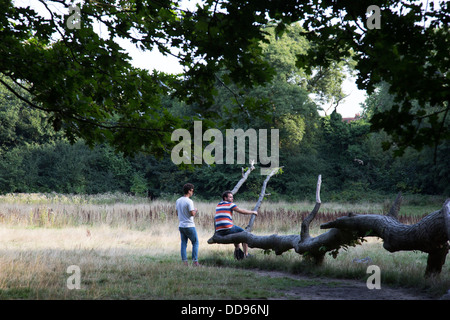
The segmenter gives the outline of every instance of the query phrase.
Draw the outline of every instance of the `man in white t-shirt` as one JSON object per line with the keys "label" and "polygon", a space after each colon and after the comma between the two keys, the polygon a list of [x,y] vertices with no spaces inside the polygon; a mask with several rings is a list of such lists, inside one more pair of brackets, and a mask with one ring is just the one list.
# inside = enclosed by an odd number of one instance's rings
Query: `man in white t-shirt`
{"label": "man in white t-shirt", "polygon": [[194,266],[198,266],[198,253],[199,243],[194,221],[194,217],[199,210],[195,209],[193,201],[190,199],[194,192],[194,185],[190,183],[186,183],[183,187],[184,196],[180,197],[176,202],[176,209],[179,221],[179,228],[181,239],[181,257],[184,264],[188,266],[187,255],[187,251],[186,253],[188,238],[192,244],[192,260]]}

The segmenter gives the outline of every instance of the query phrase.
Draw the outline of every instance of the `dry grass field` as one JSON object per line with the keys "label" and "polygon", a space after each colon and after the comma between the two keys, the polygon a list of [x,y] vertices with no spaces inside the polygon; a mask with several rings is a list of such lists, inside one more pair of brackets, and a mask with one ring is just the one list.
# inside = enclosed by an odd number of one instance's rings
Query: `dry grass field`
{"label": "dry grass field", "polygon": [[[179,255],[180,245],[177,220],[173,203],[166,201],[152,201],[129,197],[112,199],[111,195],[100,197],[90,197],[54,195],[11,195],[0,198],[0,299],[213,299],[282,298],[289,288],[311,285],[318,276],[354,279],[365,281],[367,264],[357,262],[369,256],[371,264],[378,265],[382,271],[382,283],[425,290],[435,296],[442,295],[450,286],[450,260],[449,256],[439,279],[423,279],[427,256],[419,252],[406,252],[390,253],[383,249],[380,240],[372,238],[360,246],[341,251],[336,259],[328,255],[322,267],[312,267],[295,252],[288,252],[279,257],[258,249],[251,249],[252,258],[237,262],[232,258],[233,245],[208,245],[207,240],[213,234],[213,215],[215,203],[195,202],[199,210],[196,221],[200,242],[200,268],[186,267],[181,264]],[[268,203],[263,203],[254,227],[254,233],[263,235],[275,233],[286,234],[298,233],[302,217],[313,207],[312,203]],[[347,212],[382,213],[384,204],[345,205],[325,203],[313,227],[313,234],[322,232],[317,225]],[[258,275],[254,269],[312,275],[310,280],[275,279]],[[79,288],[71,289],[76,273],[70,270],[70,266],[79,267]],[[235,220],[238,225],[246,226],[248,217],[237,215]],[[237,203],[241,206],[250,209],[254,204],[247,202]],[[421,217],[408,215],[407,219],[417,220]]]}

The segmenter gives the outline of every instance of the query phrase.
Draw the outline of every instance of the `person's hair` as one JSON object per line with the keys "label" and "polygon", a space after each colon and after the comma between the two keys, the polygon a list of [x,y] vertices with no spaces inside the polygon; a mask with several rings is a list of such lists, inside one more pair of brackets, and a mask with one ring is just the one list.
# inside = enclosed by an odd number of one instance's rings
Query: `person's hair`
{"label": "person's hair", "polygon": [[189,191],[193,189],[194,189],[194,185],[190,183],[186,183],[183,187],[183,191],[185,195],[188,194]]}
{"label": "person's hair", "polygon": [[223,192],[222,196],[222,200],[225,200],[226,196],[227,198],[229,194],[232,194],[232,192],[228,190],[224,192]]}

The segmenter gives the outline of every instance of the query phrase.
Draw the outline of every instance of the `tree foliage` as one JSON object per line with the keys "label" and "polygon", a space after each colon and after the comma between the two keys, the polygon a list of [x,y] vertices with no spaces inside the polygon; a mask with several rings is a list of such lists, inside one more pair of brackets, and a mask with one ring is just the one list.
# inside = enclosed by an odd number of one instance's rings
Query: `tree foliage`
{"label": "tree foliage", "polygon": [[[81,137],[89,144],[106,142],[127,153],[145,151],[160,155],[171,145],[170,134],[174,128],[185,126],[183,120],[164,109],[161,96],[170,95],[186,102],[199,118],[220,120],[213,107],[218,73],[227,70],[225,77],[243,89],[265,84],[273,79],[277,65],[265,48],[287,31],[292,23],[299,22],[303,34],[311,45],[303,52],[290,52],[298,57],[295,65],[311,75],[308,85],[322,88],[323,98],[339,97],[339,86],[332,87],[330,82],[342,61],[355,60],[359,87],[371,92],[381,80],[390,84],[390,93],[395,96],[395,106],[371,118],[372,129],[389,132],[402,153],[409,144],[418,149],[426,145],[437,145],[449,136],[449,129],[446,121],[449,107],[449,39],[450,4],[439,0],[439,6],[423,8],[416,0],[375,0],[352,1],[348,0],[270,1],[218,1],[206,0],[189,9],[183,6],[182,1],[108,0],[75,3],[53,0],[38,0],[43,12],[27,7],[18,7],[10,0],[0,0],[0,72],[29,93],[27,98],[1,78],[0,82],[14,94],[35,108],[48,111],[54,128],[63,130],[71,142]],[[132,66],[130,58],[116,40],[125,38],[144,51],[158,50],[164,54],[175,55],[184,69],[183,74],[176,76],[142,70]],[[381,14],[381,29],[367,28],[367,8],[371,5],[379,6]],[[237,106],[240,112],[252,111],[258,103],[250,96]],[[79,9],[80,27],[72,28],[69,7],[71,3]],[[294,80],[295,73],[290,62],[282,66],[292,68],[284,73]],[[275,35],[267,37],[267,25],[274,25]],[[96,22],[103,27],[101,36],[95,29]],[[418,107],[412,107],[411,100],[417,100]]]}
{"label": "tree foliage", "polygon": [[[409,147],[402,157],[394,157],[392,150],[383,151],[383,141],[389,137],[384,133],[369,132],[369,121],[373,106],[389,109],[391,100],[385,89],[381,88],[366,101],[365,118],[348,123],[342,121],[342,117],[335,112],[325,117],[309,116],[310,108],[290,108],[292,96],[289,91],[284,91],[285,98],[279,97],[279,110],[284,112],[276,115],[277,121],[284,121],[280,150],[280,163],[284,166],[282,176],[272,179],[269,190],[272,199],[306,199],[312,194],[317,172],[321,172],[327,182],[323,187],[323,194],[330,200],[358,201],[382,193],[393,193],[399,191],[407,193],[448,194],[449,160],[445,157],[449,148],[448,143],[440,145],[437,164],[433,164],[433,154],[429,146],[420,152]],[[140,153],[130,157],[114,152],[113,148],[104,144],[89,149],[82,140],[72,145],[48,125],[46,113],[32,109],[8,91],[0,89],[0,99],[5,107],[0,114],[2,145],[0,149],[0,192],[49,192],[80,193],[127,192],[155,197],[177,194],[181,185],[188,181],[195,183],[198,196],[209,199],[216,198],[223,190],[231,187],[240,176],[241,165],[202,165],[183,170],[174,165],[169,157],[158,159],[151,155]],[[257,195],[264,177],[256,174],[250,176],[240,192],[240,198],[254,199]],[[173,112],[180,114],[186,107],[179,103],[166,101],[165,106]],[[263,94],[263,87],[258,91]]]}
{"label": "tree foliage", "polygon": [[[236,180],[238,166],[199,166],[182,172],[166,156],[173,143],[170,139],[173,130],[180,127],[191,129],[194,120],[202,120],[204,128],[278,128],[280,132],[280,163],[285,166],[282,181],[272,180],[273,196],[297,197],[310,194],[318,171],[330,179],[324,187],[330,196],[356,200],[370,190],[386,192],[405,191],[442,194],[448,192],[449,116],[449,38],[450,4],[441,1],[439,6],[424,8],[410,0],[317,1],[204,1],[189,9],[180,1],[107,0],[76,3],[53,0],[38,0],[41,10],[17,6],[10,0],[0,0],[0,142],[1,160],[0,187],[2,192],[29,191],[86,192],[92,193],[115,190],[153,195],[177,192],[182,181],[192,180],[205,197],[214,197]],[[316,102],[335,104],[343,97],[342,86],[345,70],[350,67],[356,71],[359,87],[370,92],[363,119],[347,124],[335,111],[325,117],[319,117]],[[119,39],[129,40],[143,51],[158,50],[164,54],[176,56],[184,71],[178,76],[133,67],[130,57],[119,44]],[[380,9],[381,29],[371,29],[367,27],[368,5],[377,5]],[[80,9],[80,28],[70,28],[70,3]],[[254,196],[258,191],[259,177],[251,177],[242,193]]]}
{"label": "tree foliage", "polygon": [[[390,85],[389,92],[394,98],[394,105],[388,110],[377,113],[371,118],[372,130],[377,131],[383,129],[392,136],[391,144],[385,144],[386,148],[394,143],[399,147],[397,153],[402,154],[409,145],[419,150],[428,145],[436,145],[450,137],[450,128],[448,124],[447,117],[450,106],[449,74],[450,60],[447,53],[450,47],[450,4],[446,1],[440,1],[437,7],[434,3],[424,9],[424,3],[420,1],[369,1],[312,1],[310,14],[303,25],[308,32],[306,37],[318,45],[299,60],[299,65],[307,67],[316,64],[325,65],[348,56],[350,52],[354,53],[358,75],[357,83],[360,88],[372,93],[382,80]],[[367,27],[367,8],[372,5],[377,5],[380,9],[381,29],[371,29]],[[333,19],[339,19],[339,23],[333,23]]]}

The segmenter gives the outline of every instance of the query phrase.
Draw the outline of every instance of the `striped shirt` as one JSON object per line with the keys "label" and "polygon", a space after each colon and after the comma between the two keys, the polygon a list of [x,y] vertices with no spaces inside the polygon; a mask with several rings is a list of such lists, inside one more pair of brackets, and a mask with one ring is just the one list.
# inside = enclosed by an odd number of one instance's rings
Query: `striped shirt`
{"label": "striped shirt", "polygon": [[233,212],[233,208],[237,207],[237,205],[231,202],[223,201],[216,206],[215,221],[215,230],[217,231],[229,229],[233,227],[233,221],[232,216]]}

